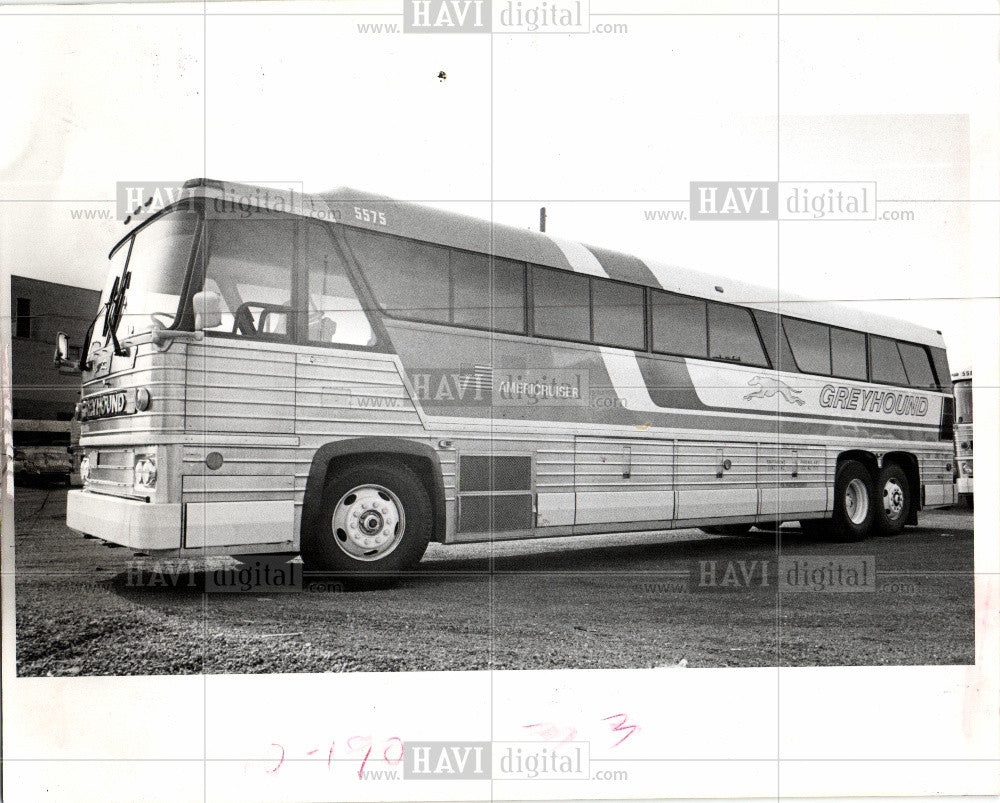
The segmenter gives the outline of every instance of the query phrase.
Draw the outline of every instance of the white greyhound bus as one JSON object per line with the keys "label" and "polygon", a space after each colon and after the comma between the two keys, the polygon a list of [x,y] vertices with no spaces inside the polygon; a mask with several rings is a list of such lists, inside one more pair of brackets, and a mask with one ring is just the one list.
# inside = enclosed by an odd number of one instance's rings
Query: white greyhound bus
{"label": "white greyhound bus", "polygon": [[[692,527],[738,534],[757,524],[798,521],[817,534],[843,540],[894,534],[916,521],[920,509],[953,503],[953,401],[944,343],[939,331],[834,305],[778,296],[774,291],[532,232],[346,189],[308,196],[196,178],[177,200],[136,226],[116,245],[101,308],[81,351],[83,488],[69,494],[67,522],[74,530],[149,554],[180,556],[301,554],[308,568],[348,575],[397,575],[417,563],[430,541],[452,543]],[[63,337],[56,361],[66,360]]]}

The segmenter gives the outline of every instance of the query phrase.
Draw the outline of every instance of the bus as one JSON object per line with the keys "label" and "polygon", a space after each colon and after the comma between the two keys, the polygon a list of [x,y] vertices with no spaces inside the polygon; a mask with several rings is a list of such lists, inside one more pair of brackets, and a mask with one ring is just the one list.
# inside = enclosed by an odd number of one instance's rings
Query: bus
{"label": "bus", "polygon": [[[344,188],[313,195],[196,178],[169,204],[131,229],[111,251],[112,266],[97,315],[81,348],[83,488],[68,493],[69,528],[149,555],[301,555],[307,569],[350,576],[396,577],[414,567],[431,541],[446,544],[696,527],[727,534],[796,520],[817,537],[845,540],[897,534],[926,508],[953,504],[953,402],[945,345],[939,331],[845,307],[783,296],[764,288],[513,227]],[[61,337],[56,361],[69,346]]]}
{"label": "bus", "polygon": [[955,403],[955,461],[956,491],[959,501],[970,507],[973,505],[973,409],[972,386],[972,369],[953,373],[952,378]]}

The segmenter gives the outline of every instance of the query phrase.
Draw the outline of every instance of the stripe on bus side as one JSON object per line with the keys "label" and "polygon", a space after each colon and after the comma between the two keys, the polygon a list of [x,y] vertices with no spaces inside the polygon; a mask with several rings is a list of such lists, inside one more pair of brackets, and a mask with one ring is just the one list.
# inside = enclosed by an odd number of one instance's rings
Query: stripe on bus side
{"label": "stripe on bus side", "polygon": [[588,245],[586,247],[597,260],[610,278],[650,286],[655,288],[663,287],[650,268],[643,262],[634,256]]}
{"label": "stripe on bus side", "polygon": [[[599,347],[598,352],[619,404],[631,410],[652,410],[656,407],[650,397],[638,363],[636,354],[628,350]],[[573,269],[577,272],[610,279],[609,274],[595,254],[588,248],[577,243],[554,238],[554,242],[560,247]]]}
{"label": "stripe on bus side", "polygon": [[[636,354],[626,351],[550,341],[534,341],[519,337],[490,336],[484,332],[454,330],[441,326],[386,320],[387,325],[409,380],[418,390],[418,408],[430,417],[485,418],[511,422],[548,421],[558,425],[589,425],[635,427],[641,430],[654,427],[716,430],[720,433],[778,429],[785,434],[876,438],[937,440],[937,427],[898,422],[867,421],[830,414],[791,412],[788,406],[769,410],[774,400],[754,400],[762,409],[750,409],[750,402],[741,401],[732,407],[709,407],[700,398],[691,380],[690,367],[683,359]],[[468,380],[473,366],[491,364],[496,381],[529,369],[537,375],[577,373],[588,378],[587,397],[573,402],[539,406],[509,403],[477,392],[470,381],[462,394],[456,382]],[[733,384],[733,395],[741,399],[751,388]]]}

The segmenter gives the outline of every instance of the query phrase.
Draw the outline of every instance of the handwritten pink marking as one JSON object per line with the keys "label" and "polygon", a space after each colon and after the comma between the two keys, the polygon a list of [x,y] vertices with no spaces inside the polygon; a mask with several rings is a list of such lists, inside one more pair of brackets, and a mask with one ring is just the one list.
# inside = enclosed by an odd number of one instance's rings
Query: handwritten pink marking
{"label": "handwritten pink marking", "polygon": [[615,732],[629,731],[618,741],[611,747],[616,747],[640,729],[639,726],[632,724],[626,725],[627,718],[627,714],[621,713],[602,718],[605,721],[620,718],[611,730]]}
{"label": "handwritten pink marking", "polygon": [[[548,741],[552,741],[556,739],[563,730],[553,723],[533,723],[522,727],[527,728],[543,728],[539,732],[542,738]],[[570,727],[565,728],[567,735],[558,742],[561,744],[572,741],[576,736],[578,732],[576,728]]]}
{"label": "handwritten pink marking", "polygon": [[367,751],[361,763],[361,766],[358,773],[359,779],[361,778],[365,766],[372,750],[372,739],[370,735],[368,736],[355,736],[348,739],[348,749],[352,752],[360,751],[365,749],[364,746],[356,748],[352,747],[352,742],[356,739],[362,739],[367,747]]}
{"label": "handwritten pink marking", "polygon": [[277,747],[281,752],[281,756],[279,761],[277,765],[272,769],[268,771],[268,774],[273,774],[277,772],[283,764],[285,757],[285,752],[284,748],[280,745],[273,743],[272,742],[271,747]]}
{"label": "handwritten pink marking", "polygon": [[[387,744],[383,753],[383,757],[390,766],[395,766],[402,762],[404,753],[404,746],[402,740],[398,737],[394,736],[387,739]],[[390,747],[389,743],[394,741],[398,742],[399,746],[399,754],[397,759],[391,759],[388,754]]]}

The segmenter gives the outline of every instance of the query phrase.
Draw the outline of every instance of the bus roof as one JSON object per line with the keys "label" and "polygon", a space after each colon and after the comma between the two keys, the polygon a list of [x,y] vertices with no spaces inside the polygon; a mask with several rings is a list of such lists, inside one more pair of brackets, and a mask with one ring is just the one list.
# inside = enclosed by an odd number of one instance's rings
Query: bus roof
{"label": "bus roof", "polygon": [[186,197],[214,198],[306,216],[472,251],[491,252],[496,256],[558,268],[580,270],[580,264],[590,266],[586,272],[688,295],[740,305],[941,348],[945,345],[941,333],[914,323],[826,301],[809,299],[726,277],[699,272],[671,264],[557,238],[545,234],[346,187],[314,194],[206,179],[194,179],[184,184]]}

